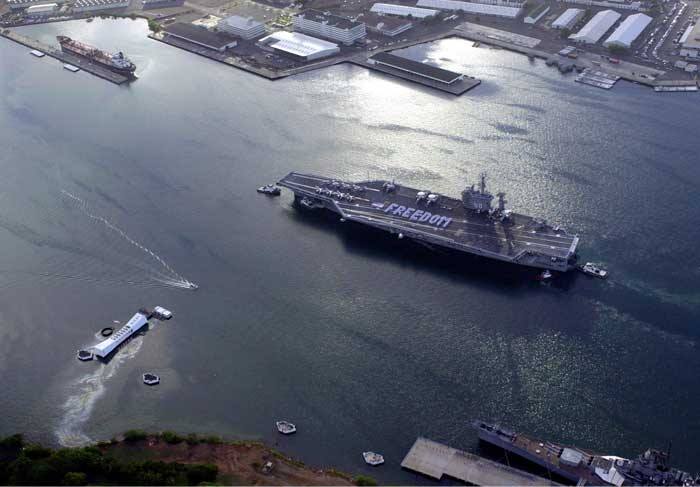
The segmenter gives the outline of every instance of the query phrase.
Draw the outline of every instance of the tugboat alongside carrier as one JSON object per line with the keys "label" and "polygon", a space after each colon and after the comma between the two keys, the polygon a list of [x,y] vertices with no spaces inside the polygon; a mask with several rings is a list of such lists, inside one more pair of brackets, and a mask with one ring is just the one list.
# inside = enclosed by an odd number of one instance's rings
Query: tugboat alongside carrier
{"label": "tugboat alongside carrier", "polygon": [[566,272],[575,268],[579,238],[556,226],[551,226],[544,220],[516,213],[506,208],[505,193],[497,193],[497,207],[492,206],[493,195],[486,189],[486,176],[482,173],[478,187],[472,186],[464,189],[461,200],[426,190],[420,190],[381,180],[350,183],[330,178],[292,172],[279,181],[278,185],[292,190],[299,205],[308,209],[324,208],[340,215],[342,221],[350,221],[374,227],[396,235],[400,238],[409,238],[431,246],[442,247],[520,265],[553,271]]}
{"label": "tugboat alongside carrier", "polygon": [[669,466],[670,453],[651,449],[632,460],[610,455],[599,455],[579,448],[536,439],[503,428],[498,425],[476,420],[473,424],[480,440],[505,450],[545,468],[549,471],[579,485],[614,485],[618,487],[625,485],[682,486],[699,485],[700,476],[695,476]]}

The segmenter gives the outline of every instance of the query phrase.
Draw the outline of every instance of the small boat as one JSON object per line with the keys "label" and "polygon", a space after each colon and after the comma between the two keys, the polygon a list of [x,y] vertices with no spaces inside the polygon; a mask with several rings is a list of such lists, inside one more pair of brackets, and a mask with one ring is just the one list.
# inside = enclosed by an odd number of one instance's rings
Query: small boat
{"label": "small boat", "polygon": [[45,56],[45,53],[42,52],[37,50],[31,50],[30,53],[31,54],[35,56],[40,58]]}
{"label": "small boat", "polygon": [[276,423],[276,427],[278,431],[282,434],[287,435],[295,433],[297,431],[296,427],[293,423],[286,421],[277,421]]}
{"label": "small boat", "polygon": [[588,261],[585,265],[579,266],[579,270],[588,275],[604,279],[607,278],[608,274],[606,270],[602,269],[595,264]]}
{"label": "small boat", "polygon": [[275,196],[277,196],[281,194],[281,192],[280,188],[273,184],[270,184],[259,187],[257,190],[257,192],[264,194]]}
{"label": "small boat", "polygon": [[77,356],[78,360],[83,361],[90,361],[94,359],[94,355],[93,353],[86,350],[79,350],[77,354]]}
{"label": "small boat", "polygon": [[160,306],[156,306],[153,312],[155,316],[159,319],[166,320],[168,320],[172,318],[172,312]]}
{"label": "small boat", "polygon": [[71,64],[65,64],[63,65],[64,69],[65,69],[74,73],[79,71],[81,69]]}
{"label": "small boat", "polygon": [[150,373],[144,373],[143,376],[143,381],[145,384],[150,386],[159,384],[160,382],[160,377],[154,374]]}
{"label": "small boat", "polygon": [[197,290],[199,286],[196,284],[192,282],[187,281],[186,284],[187,288],[193,290]]}
{"label": "small boat", "polygon": [[103,337],[107,337],[112,335],[114,331],[114,328],[112,327],[104,327],[100,332],[100,333]]}
{"label": "small boat", "polygon": [[538,275],[537,279],[541,281],[546,281],[552,278],[554,276],[553,275],[549,270],[545,270],[540,274]]}
{"label": "small boat", "polygon": [[366,463],[372,466],[376,466],[380,465],[384,463],[384,458],[381,454],[374,452],[369,451],[367,452],[363,452],[363,457]]}

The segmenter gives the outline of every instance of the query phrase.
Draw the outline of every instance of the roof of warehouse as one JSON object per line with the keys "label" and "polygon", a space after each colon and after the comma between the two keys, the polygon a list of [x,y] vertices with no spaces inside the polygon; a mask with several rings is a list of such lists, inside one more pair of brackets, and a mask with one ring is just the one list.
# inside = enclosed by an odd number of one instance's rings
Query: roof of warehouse
{"label": "roof of warehouse", "polygon": [[398,15],[418,17],[421,18],[433,16],[437,14],[437,10],[422,8],[394,4],[380,3],[374,3],[370,10],[373,12],[383,13],[393,15]]}
{"label": "roof of warehouse", "polygon": [[250,29],[255,28],[263,24],[251,17],[244,17],[236,15],[232,15],[220,21],[231,26],[232,27],[240,29]]}
{"label": "roof of warehouse", "polygon": [[269,45],[274,48],[300,56],[308,56],[315,53],[328,50],[339,49],[337,44],[320,39],[296,32],[279,31],[262,38],[259,42],[263,43],[270,42],[269,40],[278,41]]}
{"label": "roof of warehouse", "polygon": [[462,76],[462,74],[447,70],[434,66],[387,53],[379,53],[374,55],[371,59],[377,62],[408,71],[430,78],[436,79],[446,83],[450,83]]}
{"label": "roof of warehouse", "polygon": [[599,12],[588,22],[582,27],[580,31],[568,37],[576,40],[585,38],[592,42],[597,42],[621,16],[618,12],[611,10],[605,10]]}
{"label": "roof of warehouse", "polygon": [[580,15],[583,11],[582,9],[574,8],[569,8],[556,19],[552,24],[552,26],[565,25],[572,21],[576,16]]}
{"label": "roof of warehouse", "polygon": [[649,24],[652,20],[652,18],[642,13],[637,13],[627,17],[620,25],[606,40],[604,44],[613,43],[617,42],[622,44],[629,45],[634,41]]}
{"label": "roof of warehouse", "polygon": [[223,32],[212,32],[203,27],[187,23],[175,23],[169,25],[164,28],[165,32],[169,34],[181,37],[203,44],[217,48],[221,48],[237,40],[233,37]]}
{"label": "roof of warehouse", "polygon": [[340,29],[351,29],[363,24],[347,18],[332,14],[312,9],[307,9],[297,15],[297,17],[302,17],[305,19],[316,22],[323,23],[327,25],[336,27]]}

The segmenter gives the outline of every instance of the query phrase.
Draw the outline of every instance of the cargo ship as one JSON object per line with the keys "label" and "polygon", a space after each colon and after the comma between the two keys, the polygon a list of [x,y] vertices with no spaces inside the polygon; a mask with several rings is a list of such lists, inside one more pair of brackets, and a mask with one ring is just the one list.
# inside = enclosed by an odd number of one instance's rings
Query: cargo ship
{"label": "cargo ship", "polygon": [[576,250],[579,240],[578,236],[567,233],[563,228],[547,224],[544,220],[516,213],[506,208],[505,193],[497,193],[497,205],[493,205],[494,196],[486,189],[486,175],[482,174],[478,185],[469,186],[462,192],[461,199],[439,194],[425,189],[416,189],[402,186],[393,181],[377,180],[352,183],[325,177],[292,172],[279,181],[277,185],[290,189],[299,205],[308,209],[327,209],[340,215],[341,221],[350,221],[380,229],[404,238],[412,239],[428,246],[442,247],[519,265],[555,271],[566,272],[576,267]]}
{"label": "cargo ship", "polygon": [[632,460],[612,455],[600,455],[580,448],[537,439],[511,431],[498,425],[476,420],[473,424],[481,441],[500,448],[547,469],[551,474],[555,474],[577,485],[613,485],[619,487],[625,485],[674,486],[683,486],[700,485],[700,476],[687,473],[669,466],[670,452],[650,449]]}
{"label": "cargo ship", "polygon": [[134,78],[135,74],[136,66],[121,52],[111,54],[77,41],[65,36],[57,36],[57,39],[63,51],[67,53],[79,56],[128,78]]}

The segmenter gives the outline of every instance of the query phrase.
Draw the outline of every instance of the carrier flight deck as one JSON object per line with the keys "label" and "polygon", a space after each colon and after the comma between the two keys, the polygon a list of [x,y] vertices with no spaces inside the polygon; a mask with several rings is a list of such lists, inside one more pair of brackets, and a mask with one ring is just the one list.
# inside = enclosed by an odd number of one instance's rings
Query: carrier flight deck
{"label": "carrier flight deck", "polygon": [[493,195],[486,190],[486,176],[482,174],[478,187],[472,186],[462,191],[462,200],[381,180],[350,183],[329,178],[292,172],[279,181],[279,185],[293,191],[296,203],[307,208],[324,208],[339,214],[341,219],[371,226],[433,246],[440,246],[520,265],[565,272],[575,268],[578,237],[567,233],[564,229],[549,225],[543,220],[515,213],[505,208],[505,193],[498,193],[497,207],[492,206]]}

